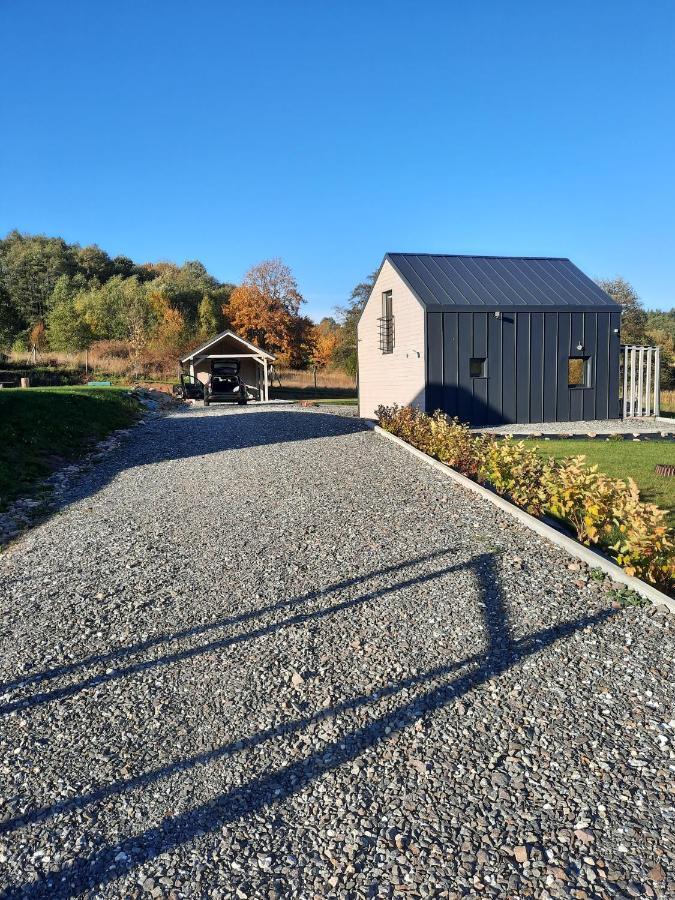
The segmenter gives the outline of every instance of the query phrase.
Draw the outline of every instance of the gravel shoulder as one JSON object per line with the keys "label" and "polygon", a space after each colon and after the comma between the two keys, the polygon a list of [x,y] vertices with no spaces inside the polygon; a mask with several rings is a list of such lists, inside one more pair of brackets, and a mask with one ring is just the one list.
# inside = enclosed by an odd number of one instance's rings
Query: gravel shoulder
{"label": "gravel shoulder", "polygon": [[360,420],[319,408],[182,409],[140,427],[73,487],[62,510],[0,555],[0,715],[0,896],[8,898],[249,897],[669,897],[675,887],[675,741],[674,618],[651,609],[615,609],[609,587],[510,518],[365,428]]}
{"label": "gravel shoulder", "polygon": [[670,422],[664,419],[656,420],[652,418],[641,417],[637,418],[601,420],[592,420],[580,422],[556,422],[513,424],[475,428],[471,430],[478,432],[500,434],[536,435],[543,434],[555,434],[566,435],[577,434],[586,435],[623,434],[628,435],[651,434],[671,435],[675,434],[675,419]]}

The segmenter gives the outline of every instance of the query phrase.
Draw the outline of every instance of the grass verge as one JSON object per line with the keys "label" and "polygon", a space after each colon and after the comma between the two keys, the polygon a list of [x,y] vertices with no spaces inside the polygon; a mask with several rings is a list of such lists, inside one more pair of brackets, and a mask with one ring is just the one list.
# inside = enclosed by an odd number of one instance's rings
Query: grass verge
{"label": "grass verge", "polygon": [[312,387],[294,387],[290,388],[284,387],[281,388],[270,386],[270,399],[276,399],[299,400],[323,400],[327,402],[338,400],[357,402],[356,392],[352,389],[346,388],[340,388],[320,387],[316,389]]}
{"label": "grass verge", "polygon": [[598,470],[610,476],[625,479],[632,478],[638,486],[641,498],[668,511],[670,524],[675,526],[675,478],[655,475],[654,467],[660,463],[673,463],[675,459],[675,443],[668,441],[639,442],[625,441],[573,440],[557,439],[545,442],[538,440],[523,440],[526,446],[536,446],[540,455],[560,460],[566,457],[584,455],[588,465],[598,465]]}
{"label": "grass verge", "polygon": [[31,494],[37,482],[55,469],[85,453],[94,443],[116,429],[128,426],[137,418],[139,408],[137,402],[124,390],[113,388],[55,387],[56,388],[6,389],[0,391],[0,510],[15,498]]}

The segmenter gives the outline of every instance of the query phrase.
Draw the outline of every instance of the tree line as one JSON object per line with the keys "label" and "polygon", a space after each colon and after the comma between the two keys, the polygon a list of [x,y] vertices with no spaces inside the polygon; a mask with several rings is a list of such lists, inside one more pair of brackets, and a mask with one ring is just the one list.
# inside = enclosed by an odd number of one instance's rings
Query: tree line
{"label": "tree line", "polygon": [[305,302],[291,269],[280,259],[265,260],[249,269],[240,285],[217,280],[200,261],[189,261],[181,265],[170,262],[137,264],[125,256],[112,257],[96,245],[82,246],[62,239],[13,231],[0,241],[0,350],[80,352],[96,345],[127,353],[140,369],[151,363],[172,365],[178,356],[228,327],[276,356],[279,364],[301,369],[311,365],[343,368],[354,373],[355,336],[342,320],[354,317],[350,309],[325,319],[317,325],[301,311]]}

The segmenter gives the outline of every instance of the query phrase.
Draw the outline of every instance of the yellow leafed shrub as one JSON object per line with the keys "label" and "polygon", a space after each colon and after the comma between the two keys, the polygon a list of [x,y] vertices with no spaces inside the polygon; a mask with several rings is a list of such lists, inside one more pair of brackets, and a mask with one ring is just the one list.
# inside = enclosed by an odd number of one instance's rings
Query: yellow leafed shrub
{"label": "yellow leafed shrub", "polygon": [[481,463],[478,474],[481,482],[490,484],[499,494],[508,496],[512,501],[534,515],[541,515],[546,509],[547,496],[545,487],[551,468],[551,462],[542,459],[534,449],[528,448],[521,442],[515,442],[510,438],[502,440],[491,438],[483,440],[484,446]]}
{"label": "yellow leafed shrub", "polygon": [[671,587],[675,581],[675,542],[666,522],[666,511],[640,500],[638,488],[632,479],[625,481],[608,476],[598,471],[597,466],[586,466],[584,456],[571,457],[558,462],[552,459],[543,459],[537,451],[509,438],[503,440],[471,433],[468,427],[438,411],[430,416],[413,407],[379,407],[376,413],[381,427],[478,482],[489,485],[497,492],[534,515],[549,514],[568,524],[582,543],[599,546],[613,555],[626,572],[658,585]]}

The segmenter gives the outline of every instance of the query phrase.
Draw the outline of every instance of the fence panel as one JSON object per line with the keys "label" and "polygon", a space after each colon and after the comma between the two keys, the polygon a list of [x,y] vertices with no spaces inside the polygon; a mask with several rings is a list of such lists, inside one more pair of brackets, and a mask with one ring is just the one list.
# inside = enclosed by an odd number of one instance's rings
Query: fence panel
{"label": "fence panel", "polygon": [[637,417],[658,416],[660,412],[659,380],[660,372],[660,349],[656,347],[650,347],[631,345],[624,345],[622,357],[623,373],[623,412],[624,418]]}

